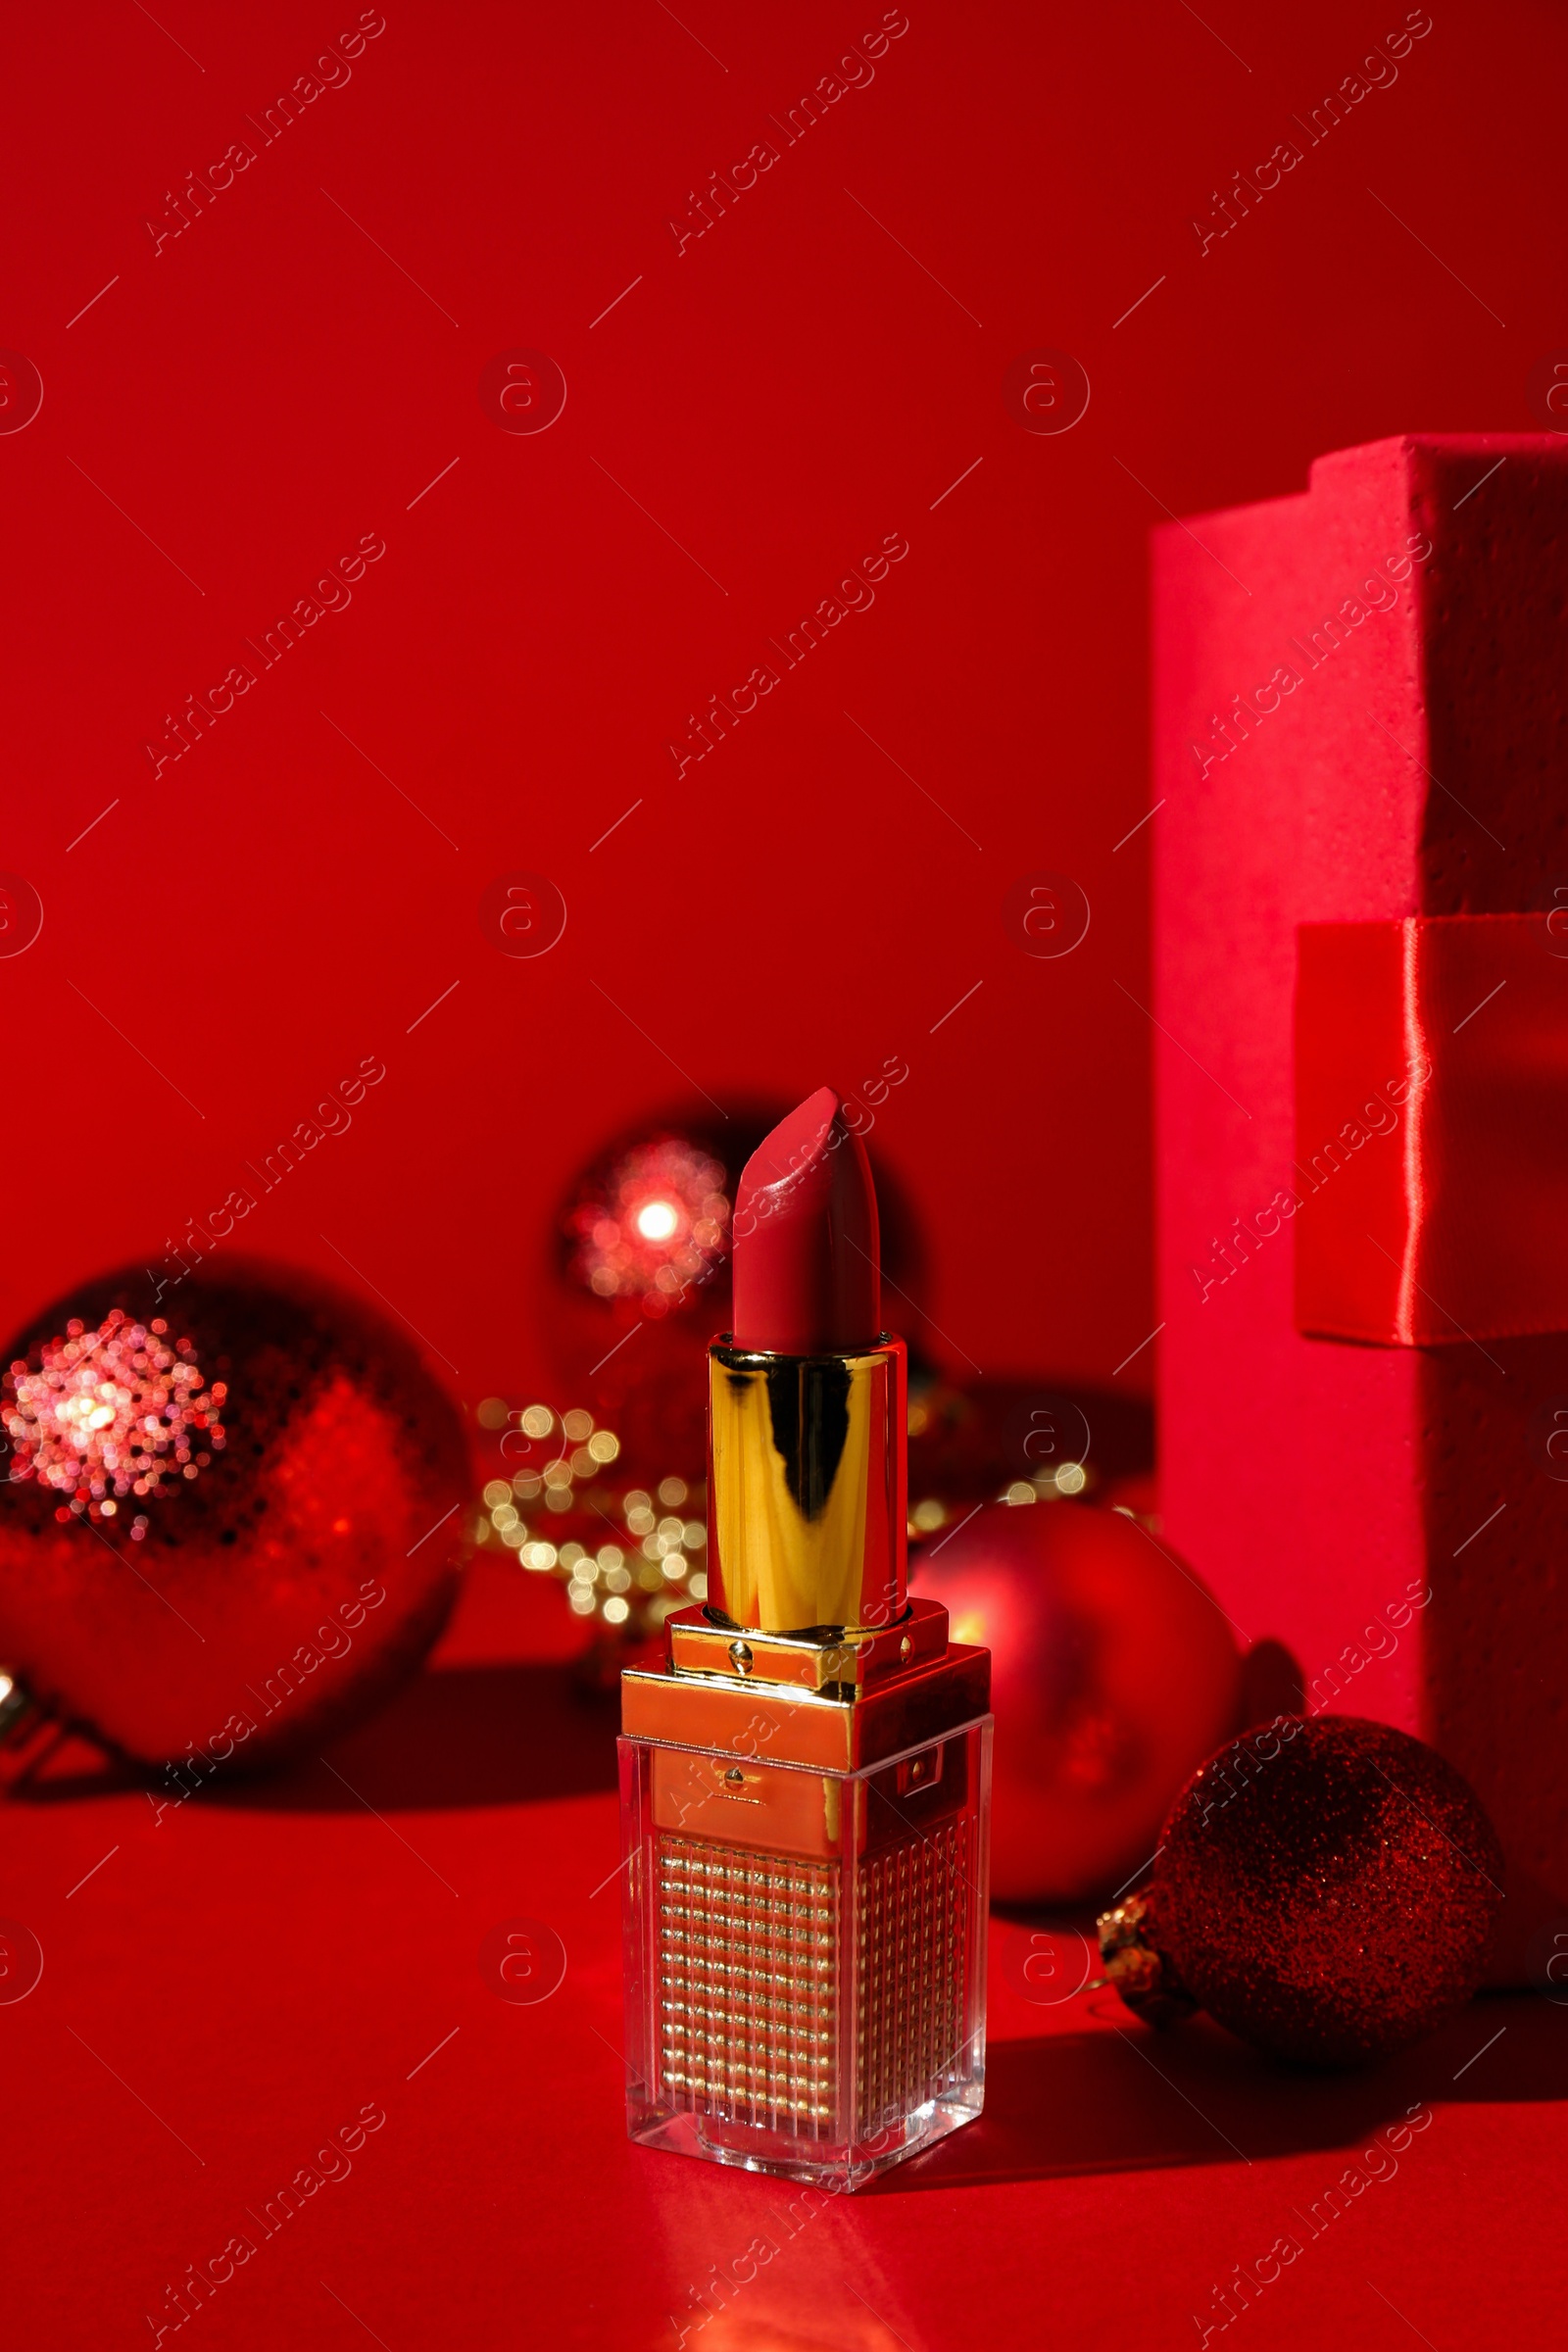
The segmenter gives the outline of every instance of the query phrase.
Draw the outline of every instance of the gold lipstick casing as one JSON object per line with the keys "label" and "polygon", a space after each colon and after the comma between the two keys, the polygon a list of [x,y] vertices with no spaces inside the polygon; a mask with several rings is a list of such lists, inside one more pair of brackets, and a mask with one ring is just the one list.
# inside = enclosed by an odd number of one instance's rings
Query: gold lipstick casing
{"label": "gold lipstick casing", "polygon": [[887,1630],[906,1604],[906,1353],[902,1340],[890,1339],[855,1355],[794,1356],[741,1350],[720,1340],[710,1350],[710,1602],[737,1623],[778,1633],[804,1633],[832,1625],[856,1632]]}
{"label": "gold lipstick casing", "polygon": [[906,1594],[906,1350],[892,1338],[854,1354],[799,1356],[737,1349],[723,1339],[710,1348],[710,1601],[668,1617],[662,1665],[623,1674],[621,1759],[629,2135],[642,2143],[850,2189],[970,2120],[982,2107],[990,1765],[989,1652],[950,1642],[945,1608]]}

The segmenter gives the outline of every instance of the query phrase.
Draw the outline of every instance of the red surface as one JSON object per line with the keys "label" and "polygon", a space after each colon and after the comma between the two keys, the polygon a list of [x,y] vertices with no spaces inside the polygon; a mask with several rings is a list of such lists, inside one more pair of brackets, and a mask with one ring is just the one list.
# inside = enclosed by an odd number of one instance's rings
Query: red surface
{"label": "red surface", "polygon": [[[359,1797],[318,1763],[271,1789],[154,1815],[134,1790],[7,1809],[5,1908],[42,1940],[45,1974],[27,2000],[0,2010],[15,2152],[8,2181],[8,2328],[18,2345],[146,2344],[166,2287],[244,2232],[258,2249],[207,2301],[196,2339],[211,2347],[352,2347],[368,2328],[395,2352],[520,2342],[669,2352],[716,2264],[732,2278],[760,2233],[779,2247],[699,2339],[707,2352],[899,2352],[1046,2340],[1089,2352],[1123,2312],[1151,2347],[1190,2348],[1215,2286],[1292,2232],[1302,2248],[1262,2289],[1249,2342],[1371,2352],[1401,2336],[1383,2295],[1446,2352],[1494,2343],[1498,2319],[1550,2335],[1568,2281],[1556,2198],[1568,2080],[1568,2013],[1536,1999],[1488,1996],[1436,2041],[1364,2079],[1286,2075],[1208,2027],[1157,2041],[1102,1995],[1039,2007],[1024,1992],[1069,1990],[1087,1972],[1080,1938],[1031,1945],[1027,1928],[993,1923],[990,2101],[983,2121],[871,2192],[805,2217],[780,2184],[632,2149],[623,2137],[612,1704],[586,1713],[565,1694],[561,1649],[578,1636],[559,1594],[519,1572],[483,1569],[433,1672],[372,1728],[328,1752]],[[479,1947],[493,1928],[521,1916],[544,1921],[565,1944],[565,1981],[542,2006],[506,2003],[480,1978]],[[305,2167],[335,2174],[268,2238],[250,2221]],[[349,2160],[315,2163],[329,2136],[377,2102],[387,2120]],[[1402,2147],[1380,2135],[1424,2100],[1434,2120]],[[1312,2210],[1353,2166],[1353,2181],[1310,2236]]]}
{"label": "red surface", "polygon": [[798,1354],[852,1352],[871,1345],[882,1333],[877,1204],[864,1148],[846,1123],[843,1107],[833,1091],[823,1087],[802,1103],[766,1137],[745,1166],[736,1198],[732,1269],[734,1343],[739,1348]]}
{"label": "red surface", "polygon": [[[1298,924],[1545,909],[1562,849],[1564,800],[1541,782],[1568,758],[1560,617],[1568,588],[1568,442],[1459,436],[1380,445],[1324,459],[1307,494],[1169,530],[1158,553],[1156,783],[1174,803],[1161,847],[1158,918],[1160,1058],[1163,1496],[1168,1533],[1250,1638],[1281,1641],[1294,1654],[1310,1705],[1382,1717],[1433,1740],[1472,1783],[1496,1824],[1511,1865],[1498,1969],[1519,1983],[1530,1936],[1568,1925],[1568,1770],[1559,1734],[1568,1642],[1558,1572],[1567,1496],[1546,1443],[1568,1375],[1568,1337],[1468,1340],[1437,1348],[1358,1347],[1298,1336],[1292,1312],[1293,1227],[1333,1201],[1338,1177],[1300,1171],[1292,1058]],[[1486,1015],[1453,1006],[1444,1053],[1485,1054]],[[1298,683],[1260,701],[1254,686],[1294,663]],[[1251,719],[1211,720],[1245,684]],[[1388,1163],[1403,1145],[1390,1127],[1364,1144]],[[1461,1299],[1436,1295],[1459,1318],[1478,1301],[1472,1266]],[[1536,953],[1555,977],[1544,910]],[[1340,615],[1340,643],[1323,634],[1321,615]]]}

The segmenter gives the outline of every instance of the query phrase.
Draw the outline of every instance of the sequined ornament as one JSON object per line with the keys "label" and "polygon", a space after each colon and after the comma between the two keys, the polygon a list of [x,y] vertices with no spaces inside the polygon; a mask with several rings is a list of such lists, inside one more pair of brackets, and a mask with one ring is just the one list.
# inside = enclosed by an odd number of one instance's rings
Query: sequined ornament
{"label": "sequined ornament", "polygon": [[947,1604],[955,1641],[990,1646],[995,1716],[992,1888],[1003,1900],[1069,1902],[1113,1888],[1147,1860],[1157,1841],[1159,1824],[1185,1776],[1237,1719],[1238,1660],[1228,1621],[1204,1587],[1163,1542],[1125,1516],[1071,1499],[1042,1500],[1031,1484],[1027,1501],[990,1502],[910,1563],[913,1591]]}
{"label": "sequined ornament", "polygon": [[1149,1885],[1100,1922],[1106,1974],[1132,2009],[1159,2024],[1197,2005],[1255,2045],[1298,2062],[1334,2068],[1369,2062],[1422,2039],[1462,2007],[1482,1983],[1502,1898],[1503,1858],[1493,1827],[1466,1781],[1431,1747],[1395,1727],[1356,1718],[1285,1716],[1246,1733],[1203,1764],[1178,1796],[1162,1832],[1162,1847]]}
{"label": "sequined ornament", "polygon": [[77,1316],[68,1319],[64,1335],[42,1344],[35,1363],[22,1357],[10,1364],[0,1414],[12,1450],[14,1475],[20,1467],[66,1498],[55,1514],[113,1519],[124,1501],[132,1503],[131,1533],[139,1536],[147,1522],[132,1499],[158,1494],[176,1477],[195,1478],[225,1442],[220,1416],[226,1390],[221,1380],[209,1389],[189,1339],[169,1342],[167,1318],[155,1316],[144,1326],[114,1307],[100,1324],[89,1327]]}
{"label": "sequined ornament", "polygon": [[375,1309],[290,1271],[235,1260],[223,1271],[190,1276],[157,1303],[141,1269],[114,1272],[53,1307],[8,1348],[0,1402],[11,1461],[0,1498],[0,1660],[34,1700],[148,1763],[183,1757],[192,1772],[252,1767],[315,1745],[368,1710],[418,1662],[449,1612],[467,1544],[468,1446],[459,1412],[406,1340]]}

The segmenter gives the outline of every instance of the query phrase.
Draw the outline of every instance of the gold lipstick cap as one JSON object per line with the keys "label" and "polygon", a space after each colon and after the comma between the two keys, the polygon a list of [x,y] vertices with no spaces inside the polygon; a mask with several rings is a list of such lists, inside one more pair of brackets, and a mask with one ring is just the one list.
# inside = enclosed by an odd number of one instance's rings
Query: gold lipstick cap
{"label": "gold lipstick cap", "polygon": [[906,1353],[903,1341],[888,1337],[854,1354],[799,1355],[735,1348],[725,1336],[710,1348],[710,1609],[737,1626],[780,1635],[827,1629],[852,1633],[887,1630],[906,1608]]}

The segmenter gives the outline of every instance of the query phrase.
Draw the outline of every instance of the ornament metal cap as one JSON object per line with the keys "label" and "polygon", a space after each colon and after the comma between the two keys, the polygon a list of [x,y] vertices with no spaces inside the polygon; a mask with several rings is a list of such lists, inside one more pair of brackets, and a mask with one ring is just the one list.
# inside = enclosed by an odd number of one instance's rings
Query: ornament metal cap
{"label": "ornament metal cap", "polygon": [[1147,2023],[1157,2028],[1176,2024],[1195,2013],[1199,2005],[1181,1983],[1169,1959],[1157,1945],[1151,1884],[1103,1913],[1097,1920],[1097,1936],[1107,1982],[1131,2012]]}
{"label": "ornament metal cap", "polygon": [[0,1663],[0,1791],[23,1783],[64,1738],[68,1727],[38,1701],[14,1668]]}
{"label": "ornament metal cap", "polygon": [[0,1664],[0,1742],[4,1741],[20,1724],[33,1703],[28,1692],[18,1676],[7,1666]]}

